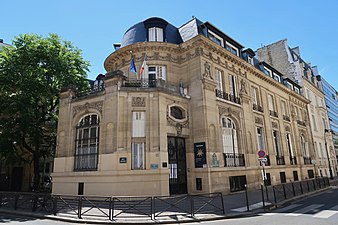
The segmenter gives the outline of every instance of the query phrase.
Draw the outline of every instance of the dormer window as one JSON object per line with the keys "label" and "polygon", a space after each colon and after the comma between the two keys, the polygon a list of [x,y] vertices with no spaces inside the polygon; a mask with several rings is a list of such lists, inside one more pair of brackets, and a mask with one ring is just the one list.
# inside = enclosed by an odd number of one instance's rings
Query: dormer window
{"label": "dormer window", "polygon": [[281,82],[281,80],[280,76],[274,73],[274,80],[275,80],[279,82]]}
{"label": "dormer window", "polygon": [[164,37],[163,33],[163,29],[158,27],[152,27],[148,29],[148,41],[163,42],[164,40],[163,35]]}
{"label": "dormer window", "polygon": [[287,82],[286,85],[289,89],[293,89],[293,85],[289,82]]}
{"label": "dormer window", "polygon": [[294,87],[294,91],[299,94],[300,94],[300,89],[298,87]]}
{"label": "dormer window", "polygon": [[248,57],[248,63],[251,63],[249,64],[254,65],[253,60],[253,58],[249,56]]}
{"label": "dormer window", "polygon": [[209,30],[208,31],[208,35],[211,40],[217,44],[223,47],[224,47],[224,43],[222,38],[216,34]]}
{"label": "dormer window", "polygon": [[272,77],[272,71],[266,67],[264,67],[264,73],[269,76]]}
{"label": "dormer window", "polygon": [[225,48],[229,51],[237,56],[239,56],[238,52],[238,48],[228,42],[226,42],[226,47]]}

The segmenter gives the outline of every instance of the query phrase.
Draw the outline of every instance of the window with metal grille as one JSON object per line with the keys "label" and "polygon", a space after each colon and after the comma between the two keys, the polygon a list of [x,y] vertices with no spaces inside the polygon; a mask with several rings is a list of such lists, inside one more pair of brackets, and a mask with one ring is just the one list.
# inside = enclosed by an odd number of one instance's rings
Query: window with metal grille
{"label": "window with metal grille", "polygon": [[90,114],[83,117],[77,125],[76,128],[76,136],[75,163],[74,170],[97,170],[98,159],[99,141],[99,119],[98,115],[94,114]]}

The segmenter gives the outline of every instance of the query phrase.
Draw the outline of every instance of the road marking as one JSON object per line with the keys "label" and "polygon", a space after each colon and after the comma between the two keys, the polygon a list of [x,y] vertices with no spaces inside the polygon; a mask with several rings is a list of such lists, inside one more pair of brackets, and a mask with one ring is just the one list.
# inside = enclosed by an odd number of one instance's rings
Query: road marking
{"label": "road marking", "polygon": [[330,210],[323,210],[319,212],[314,215],[313,217],[318,218],[328,218],[338,213],[338,211]]}
{"label": "road marking", "polygon": [[[249,209],[251,210],[261,208],[263,207],[263,202],[259,202],[255,204],[249,205]],[[243,212],[247,211],[247,207],[245,206],[246,207],[234,208],[236,209],[231,209],[231,211],[239,212]],[[265,206],[270,205],[272,204],[270,203],[265,202]]]}
{"label": "road marking", "polygon": [[299,216],[306,213],[316,209],[324,205],[322,204],[313,204],[308,206],[295,211],[296,212],[285,214],[288,216]]}
{"label": "road marking", "polygon": [[303,204],[294,204],[290,205],[284,208],[279,209],[275,210],[279,213],[282,213],[290,210],[302,205]]}
{"label": "road marking", "polygon": [[338,205],[335,206],[329,209],[331,210],[338,211]]}

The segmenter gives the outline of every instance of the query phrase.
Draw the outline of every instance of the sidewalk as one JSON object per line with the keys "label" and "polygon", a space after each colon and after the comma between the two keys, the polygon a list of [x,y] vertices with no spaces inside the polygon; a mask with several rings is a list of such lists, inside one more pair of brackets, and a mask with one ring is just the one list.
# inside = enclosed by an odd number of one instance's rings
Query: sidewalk
{"label": "sidewalk", "polygon": [[[29,217],[42,218],[78,223],[104,224],[137,223],[155,224],[162,223],[160,224],[181,223],[205,221],[232,218],[251,216],[256,214],[276,207],[280,207],[297,199],[301,198],[329,189],[330,187],[323,188],[300,196],[297,196],[275,204],[271,199],[273,199],[272,187],[268,187],[269,201],[266,200],[266,193],[264,189],[264,197],[265,209],[263,208],[262,195],[262,190],[247,191],[248,198],[246,198],[246,192],[243,191],[223,196],[224,213],[216,210],[219,199],[205,199],[195,204],[194,207],[201,207],[206,204],[210,208],[208,213],[197,210],[193,215],[189,214],[191,205],[188,205],[188,201],[183,202],[182,198],[174,197],[170,203],[164,202],[160,206],[158,202],[153,216],[147,215],[136,206],[140,201],[133,205],[126,205],[123,209],[123,201],[119,207],[115,207],[113,213],[113,220],[110,220],[110,213],[108,209],[104,207],[93,207],[94,205],[83,204],[82,210],[83,214],[82,219],[78,219],[77,205],[73,205],[65,211],[59,211],[56,216],[41,210],[33,212],[29,211],[12,210],[0,208],[0,213],[5,213],[29,216]],[[338,185],[338,176],[334,180],[330,180],[330,185],[334,186]],[[151,218],[156,215],[155,219]],[[129,213],[130,210],[134,213]],[[249,205],[249,212],[247,210]]]}

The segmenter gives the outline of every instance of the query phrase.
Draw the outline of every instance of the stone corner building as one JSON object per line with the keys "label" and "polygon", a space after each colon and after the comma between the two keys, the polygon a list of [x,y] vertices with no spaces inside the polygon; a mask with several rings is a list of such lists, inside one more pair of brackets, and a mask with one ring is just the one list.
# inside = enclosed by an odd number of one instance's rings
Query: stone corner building
{"label": "stone corner building", "polygon": [[[314,176],[313,166],[310,161],[315,155],[307,110],[308,100],[299,94],[300,86],[264,62],[257,61],[253,50],[247,49],[208,22],[202,22],[195,18],[178,28],[159,18],[150,18],[131,27],[124,35],[122,45],[106,58],[104,65],[107,73],[97,78],[91,91],[87,93],[73,93],[70,89],[61,93],[58,130],[58,142],[53,175],[53,193],[58,194],[111,195],[117,196],[144,195],[164,195],[188,193],[230,192],[244,189],[246,183],[250,189],[262,184],[261,167],[257,154],[260,149],[265,151],[267,161],[265,165],[267,184],[277,184],[283,182],[310,178]],[[135,74],[130,69],[132,57],[138,70]],[[286,81],[292,85],[292,90],[285,85]],[[139,71],[144,67],[141,75]]]}

